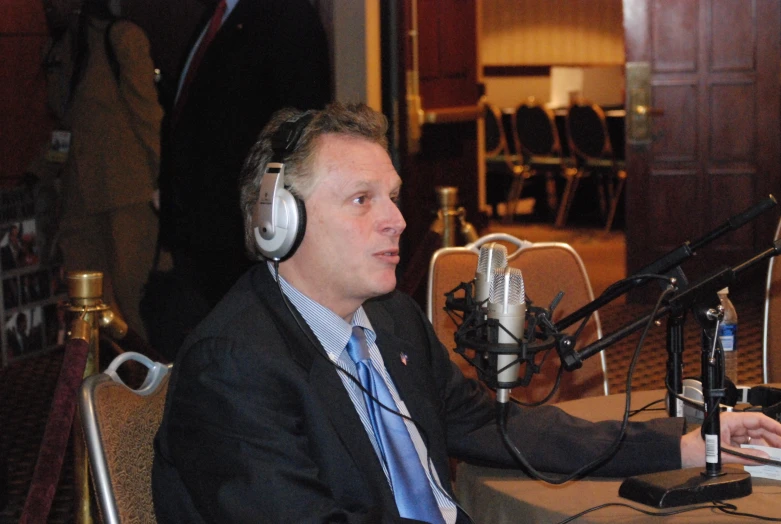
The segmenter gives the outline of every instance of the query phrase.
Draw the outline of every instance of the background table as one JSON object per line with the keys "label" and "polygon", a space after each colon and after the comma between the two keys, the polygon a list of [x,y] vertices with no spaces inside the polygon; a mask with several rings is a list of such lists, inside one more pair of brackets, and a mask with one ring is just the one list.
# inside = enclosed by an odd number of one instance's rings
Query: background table
{"label": "background table", "polygon": [[[628,504],[651,512],[666,512],[682,508],[660,510],[618,497],[618,490],[623,479],[589,477],[557,486],[530,479],[518,470],[505,470],[460,464],[457,472],[456,493],[461,504],[478,524],[547,523],[558,522],[589,508],[611,502]],[[703,509],[664,518],[645,515],[629,508],[611,506],[580,517],[574,522],[621,522],[642,523],[646,522],[725,523],[752,522],[748,518],[728,515],[714,509]],[[737,506],[738,511],[781,519],[781,482],[752,477],[753,492],[750,496],[726,501]],[[592,421],[618,419],[622,416],[625,403],[625,394],[604,397],[592,397],[558,404],[567,412]],[[664,390],[634,392],[631,397],[631,408],[637,409],[655,400],[664,398]],[[645,411],[629,420],[646,420],[667,415],[663,411]]]}

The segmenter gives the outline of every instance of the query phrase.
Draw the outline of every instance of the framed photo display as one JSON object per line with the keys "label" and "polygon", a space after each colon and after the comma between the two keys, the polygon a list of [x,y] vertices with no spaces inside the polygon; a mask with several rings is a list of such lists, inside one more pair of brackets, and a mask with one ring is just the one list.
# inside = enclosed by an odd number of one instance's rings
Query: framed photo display
{"label": "framed photo display", "polygon": [[36,227],[41,217],[35,215],[34,189],[15,188],[0,191],[0,304],[3,329],[0,335],[2,362],[3,368],[16,360],[45,352],[55,348],[63,342],[65,329],[64,317],[59,304],[68,299],[65,291],[63,269],[59,257],[45,256],[53,251],[50,246],[43,245]]}

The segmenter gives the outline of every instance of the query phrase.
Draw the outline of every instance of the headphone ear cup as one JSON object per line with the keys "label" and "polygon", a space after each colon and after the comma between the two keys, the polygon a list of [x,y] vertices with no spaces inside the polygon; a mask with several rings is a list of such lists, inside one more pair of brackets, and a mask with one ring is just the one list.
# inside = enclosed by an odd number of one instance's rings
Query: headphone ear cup
{"label": "headphone ear cup", "polygon": [[[285,260],[293,254],[303,239],[305,229],[306,215],[303,201],[298,198],[285,188],[277,187],[273,198],[259,199],[253,217],[253,230],[257,246],[261,254],[268,259]],[[278,177],[274,183],[279,183]]]}
{"label": "headphone ear cup", "polygon": [[305,235],[307,218],[306,213],[306,209],[304,201],[291,193],[291,195],[294,199],[298,216],[298,226],[295,232],[295,237],[289,251],[280,259],[283,261],[291,257],[296,251],[300,245]]}

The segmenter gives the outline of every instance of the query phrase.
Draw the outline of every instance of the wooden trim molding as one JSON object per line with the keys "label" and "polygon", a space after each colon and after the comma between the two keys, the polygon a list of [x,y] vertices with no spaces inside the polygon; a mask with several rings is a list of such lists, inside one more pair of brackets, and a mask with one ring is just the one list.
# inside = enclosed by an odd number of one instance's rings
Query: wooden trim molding
{"label": "wooden trim molding", "polygon": [[483,75],[487,77],[518,77],[541,76],[550,76],[551,65],[483,65]]}
{"label": "wooden trim molding", "polygon": [[475,105],[473,106],[464,106],[443,108],[439,108],[425,111],[424,116],[424,123],[429,124],[449,123],[475,121],[482,115],[482,105]]}
{"label": "wooden trim molding", "polygon": [[521,77],[544,76],[550,76],[551,67],[577,67],[581,68],[598,67],[606,67],[623,66],[623,63],[603,62],[605,63],[562,63],[539,65],[483,65],[483,77]]}

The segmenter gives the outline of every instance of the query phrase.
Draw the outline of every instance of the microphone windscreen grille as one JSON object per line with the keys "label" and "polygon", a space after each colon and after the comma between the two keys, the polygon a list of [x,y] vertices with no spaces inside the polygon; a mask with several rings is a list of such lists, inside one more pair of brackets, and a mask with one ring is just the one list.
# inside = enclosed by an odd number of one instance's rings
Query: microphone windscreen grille
{"label": "microphone windscreen grille", "polygon": [[505,246],[494,242],[481,246],[479,254],[477,272],[486,276],[490,279],[496,268],[503,268],[507,266],[507,250]]}
{"label": "microphone windscreen grille", "polygon": [[519,305],[525,301],[525,289],[521,270],[516,268],[499,268],[495,270],[489,293],[489,303]]}

